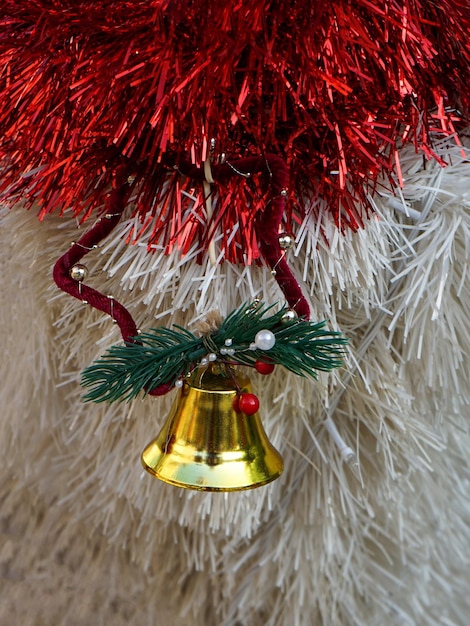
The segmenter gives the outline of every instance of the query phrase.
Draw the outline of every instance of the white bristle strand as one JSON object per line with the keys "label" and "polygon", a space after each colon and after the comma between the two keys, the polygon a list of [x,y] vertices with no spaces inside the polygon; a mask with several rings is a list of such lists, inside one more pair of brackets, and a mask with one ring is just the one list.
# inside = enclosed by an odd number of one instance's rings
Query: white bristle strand
{"label": "white bristle strand", "polygon": [[[315,382],[295,377],[279,367],[267,378],[250,372],[267,435],[285,457],[285,473],[266,488],[231,494],[210,494],[177,490],[145,475],[138,460],[142,449],[159,431],[174,397],[150,398],[111,406],[82,404],[78,373],[110,345],[120,342],[119,331],[108,317],[57,291],[50,278],[52,265],[76,237],[75,221],[49,216],[42,225],[21,209],[2,216],[0,257],[3,278],[0,314],[5,363],[0,394],[5,418],[1,423],[2,479],[0,562],[9,600],[0,607],[0,622],[32,624],[37,617],[54,624],[160,623],[260,626],[284,626],[388,624],[463,626],[470,611],[467,583],[470,532],[468,431],[470,330],[468,321],[469,165],[456,148],[435,144],[450,164],[445,170],[407,149],[399,153],[405,188],[373,195],[376,213],[357,234],[336,232],[325,208],[318,221],[307,217],[296,234],[298,242],[287,258],[309,295],[314,319],[327,318],[350,339],[346,367]],[[142,329],[175,323],[191,328],[212,307],[224,314],[256,296],[270,304],[281,300],[279,288],[267,268],[194,263],[196,249],[183,258],[178,251],[148,254],[145,236],[133,245],[124,244],[134,218],[126,218],[102,247],[86,256],[90,284],[127,305]],[[341,441],[356,454],[357,467],[345,463]]]}

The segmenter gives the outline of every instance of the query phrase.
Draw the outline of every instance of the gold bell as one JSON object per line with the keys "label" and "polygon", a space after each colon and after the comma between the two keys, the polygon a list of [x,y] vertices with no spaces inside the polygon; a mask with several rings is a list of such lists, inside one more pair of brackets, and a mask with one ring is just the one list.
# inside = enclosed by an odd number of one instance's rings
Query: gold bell
{"label": "gold bell", "polygon": [[158,437],[147,446],[142,454],[142,464],[149,473],[163,481],[179,487],[207,491],[231,491],[251,489],[268,483],[279,477],[283,469],[283,462],[281,456],[268,440],[257,413],[250,415],[235,411],[236,400],[240,393],[251,393],[250,380],[218,364],[211,364],[206,368],[197,369],[184,384]]}

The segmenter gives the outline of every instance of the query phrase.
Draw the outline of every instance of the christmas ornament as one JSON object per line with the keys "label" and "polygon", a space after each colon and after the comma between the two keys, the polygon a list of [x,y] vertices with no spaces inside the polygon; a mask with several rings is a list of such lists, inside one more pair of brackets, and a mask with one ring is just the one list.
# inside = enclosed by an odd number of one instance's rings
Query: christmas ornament
{"label": "christmas ornament", "polygon": [[[177,387],[184,393],[186,377],[209,365],[221,367],[236,381],[238,375],[233,368],[237,365],[255,366],[268,351],[270,364],[279,363],[299,375],[316,377],[315,370],[328,371],[341,364],[343,338],[325,328],[325,322],[313,323],[309,321],[309,307],[300,287],[290,269],[279,240],[278,233],[285,207],[287,174],[284,162],[273,154],[241,160],[227,169],[218,168],[218,175],[242,176],[257,170],[267,175],[269,183],[263,212],[255,216],[259,247],[289,305],[268,316],[272,309],[257,302],[244,305],[199,337],[180,327],[173,329],[159,328],[140,334],[129,311],[111,296],[105,296],[82,282],[86,275],[81,259],[93,250],[115,228],[127,204],[132,183],[126,178],[124,168],[119,168],[115,173],[106,209],[93,226],[56,262],[53,274],[58,286],[71,295],[110,315],[119,326],[125,343],[121,346],[114,346],[83,374],[83,384],[92,389],[85,396],[86,400],[101,401],[130,400],[139,394],[162,395]],[[155,475],[175,484],[182,483],[192,487],[217,490],[255,487],[270,481],[281,472],[247,469],[247,460],[242,462],[243,473],[231,482],[217,477],[217,473],[211,472],[212,479],[191,470],[192,479],[179,477],[168,469],[157,469],[161,465],[174,467],[174,456],[161,460],[162,441],[160,436],[157,444],[151,446],[152,453],[144,452],[144,465]],[[230,404],[230,415],[251,416],[256,427],[255,441],[260,442],[262,428],[255,417],[260,403],[254,394],[239,389]],[[219,410],[218,402],[209,403],[195,417],[195,428]],[[205,451],[224,476],[227,454],[222,445],[219,458],[215,449]],[[263,459],[266,455],[267,443],[253,446],[261,449],[255,458]],[[180,444],[184,439],[187,419],[186,415],[181,421]],[[181,465],[180,471],[195,464],[187,457]],[[195,442],[188,441],[187,456],[191,457]],[[226,432],[226,420],[219,427]],[[219,432],[215,440],[224,440]],[[198,170],[188,173],[197,177]],[[291,308],[296,314],[288,315]]]}
{"label": "christmas ornament", "polygon": [[[315,369],[328,371],[341,364],[342,347],[346,341],[337,333],[326,330],[324,322],[314,324],[305,320],[285,318],[285,308],[266,318],[269,309],[257,303],[243,306],[232,314],[213,332],[197,337],[183,328],[168,329],[160,328],[139,335],[134,342],[123,346],[114,346],[96,362],[85,370],[82,377],[83,386],[92,387],[84,399],[98,402],[133,399],[141,392],[159,395],[174,387],[181,389],[161,434],[142,452],[143,465],[152,475],[176,486],[212,491],[228,491],[253,488],[264,485],[278,477],[282,470],[282,459],[268,442],[258,415],[259,400],[251,391],[248,381],[237,372],[236,366],[251,365],[264,374],[271,373],[276,362],[300,375],[316,376]],[[268,350],[271,363],[264,363],[258,358]]]}
{"label": "christmas ornament", "polygon": [[268,440],[256,410],[247,410],[243,408],[245,398],[256,398],[251,392],[249,380],[224,365],[217,364],[198,368],[184,384],[159,435],[142,452],[142,462],[145,469],[159,479],[176,486],[205,491],[229,491],[249,489],[262,486],[279,477],[283,469],[282,458]]}

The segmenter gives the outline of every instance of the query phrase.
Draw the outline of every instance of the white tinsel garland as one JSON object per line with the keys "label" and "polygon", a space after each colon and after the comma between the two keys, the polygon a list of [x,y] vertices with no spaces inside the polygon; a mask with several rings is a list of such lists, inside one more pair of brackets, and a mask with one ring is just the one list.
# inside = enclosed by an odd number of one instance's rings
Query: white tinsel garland
{"label": "white tinsel garland", "polygon": [[[262,626],[360,625],[387,624],[464,626],[470,610],[466,588],[470,526],[468,445],[470,328],[468,323],[470,226],[468,186],[469,166],[458,148],[436,147],[450,164],[445,170],[408,150],[400,153],[405,189],[375,194],[376,214],[358,234],[337,232],[325,211],[319,223],[306,219],[289,260],[310,298],[314,319],[326,317],[351,340],[345,370],[312,383],[279,370],[262,381],[250,375],[261,401],[263,422],[272,442],[284,453],[285,475],[270,486],[247,493],[209,494],[181,491],[144,476],[139,464],[140,451],[161,427],[173,397],[139,400],[124,406],[94,406],[80,402],[79,372],[110,345],[121,341],[117,330],[106,316],[57,291],[49,276],[54,261],[77,236],[74,222],[51,216],[41,225],[20,209],[2,217],[0,257],[3,295],[0,317],[3,358],[1,400],[5,417],[0,426],[2,453],[2,536],[6,539],[0,555],[9,601],[1,607],[0,623],[102,624],[157,623]],[[281,299],[279,289],[267,269],[193,263],[195,250],[185,258],[146,252],[145,237],[133,246],[123,242],[134,221],[129,218],[86,263],[90,269],[89,284],[115,296],[129,308],[143,329],[176,322],[189,327],[213,307],[224,313],[257,296],[270,304]],[[345,464],[340,442],[355,452],[357,464]]]}

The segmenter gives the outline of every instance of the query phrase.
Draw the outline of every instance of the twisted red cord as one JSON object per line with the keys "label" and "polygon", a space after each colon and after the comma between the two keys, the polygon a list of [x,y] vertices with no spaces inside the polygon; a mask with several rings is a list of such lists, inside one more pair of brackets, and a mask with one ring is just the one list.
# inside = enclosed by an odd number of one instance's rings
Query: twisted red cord
{"label": "twisted red cord", "polygon": [[98,220],[94,226],[86,232],[78,241],[73,243],[70,249],[58,259],[53,270],[53,279],[58,287],[70,295],[87,303],[91,306],[111,316],[119,326],[124,342],[132,343],[137,334],[137,327],[130,313],[126,308],[113,298],[104,295],[98,291],[73,279],[70,274],[72,269],[89,251],[94,249],[101,240],[108,236],[118,223],[125,208],[129,193],[129,186],[126,181],[117,185],[110,193],[106,211]]}

